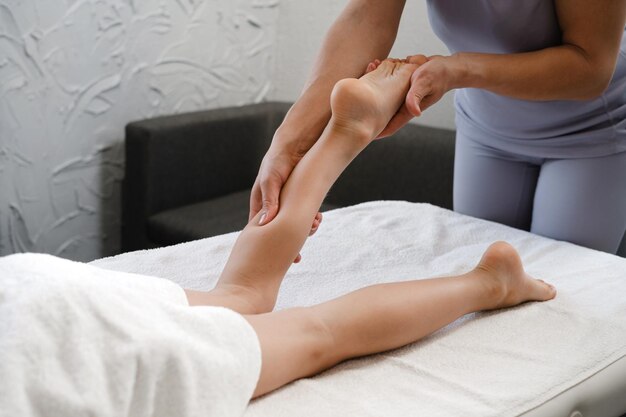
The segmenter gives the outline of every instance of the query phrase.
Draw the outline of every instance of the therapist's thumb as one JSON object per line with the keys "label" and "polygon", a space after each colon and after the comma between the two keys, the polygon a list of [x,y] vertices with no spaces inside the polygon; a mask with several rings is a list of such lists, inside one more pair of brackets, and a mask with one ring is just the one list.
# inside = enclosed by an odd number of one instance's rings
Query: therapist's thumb
{"label": "therapist's thumb", "polygon": [[281,189],[283,185],[281,179],[275,176],[271,176],[261,181],[260,185],[262,197],[262,207],[259,212],[261,216],[260,216],[258,224],[262,226],[273,220],[277,215],[279,208],[279,197]]}
{"label": "therapist's thumb", "polygon": [[408,110],[412,115],[416,117],[420,116],[427,107],[426,99],[432,94],[432,84],[431,79],[424,70],[428,64],[426,64],[415,70],[411,77],[411,85],[407,94],[405,103]]}
{"label": "therapist's thumb", "polygon": [[418,117],[422,114],[421,103],[424,98],[422,91],[419,86],[412,85],[408,93],[407,94],[405,103],[408,110],[414,117]]}

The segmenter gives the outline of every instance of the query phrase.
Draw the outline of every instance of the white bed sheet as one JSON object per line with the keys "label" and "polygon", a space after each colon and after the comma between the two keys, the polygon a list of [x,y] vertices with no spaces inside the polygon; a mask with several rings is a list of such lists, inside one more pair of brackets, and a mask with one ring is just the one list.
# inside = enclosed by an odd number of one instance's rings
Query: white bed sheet
{"label": "white bed sheet", "polygon": [[[292,267],[285,279],[278,301],[278,308],[316,303],[374,283],[406,280],[461,273],[473,267],[486,247],[495,240],[507,240],[520,251],[528,272],[555,284],[559,291],[558,298],[547,303],[532,303],[507,310],[467,316],[422,341],[394,351],[347,362],[313,378],[301,380],[251,403],[245,417],[316,416],[344,416],[348,415],[397,417],[418,416],[568,416],[577,409],[585,416],[617,416],[626,411],[622,395],[626,382],[624,367],[626,352],[626,259],[541,237],[493,223],[471,218],[429,205],[400,202],[371,202],[326,213],[324,223],[317,235],[308,241],[303,250],[303,262]],[[208,289],[213,286],[236,237],[234,233],[170,247],[126,254],[93,262],[101,267],[168,278],[187,288]]]}

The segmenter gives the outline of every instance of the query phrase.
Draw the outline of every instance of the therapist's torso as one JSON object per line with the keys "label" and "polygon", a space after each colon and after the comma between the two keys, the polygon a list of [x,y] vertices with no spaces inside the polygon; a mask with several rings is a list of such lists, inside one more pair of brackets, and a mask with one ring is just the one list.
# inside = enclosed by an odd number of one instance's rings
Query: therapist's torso
{"label": "therapist's torso", "polygon": [[[608,89],[599,98],[583,101],[565,100],[543,101],[520,100],[502,96],[485,90],[469,88],[458,90],[456,94],[457,120],[484,129],[486,134],[509,139],[514,142],[533,140],[541,140],[540,146],[545,141],[566,145],[569,137],[576,145],[592,148],[605,147],[604,153],[626,149],[626,35],[622,42],[615,73]],[[428,0],[429,16],[434,32],[447,46],[451,53],[460,52],[473,52],[503,54],[535,51],[561,44],[561,32],[553,0]]]}

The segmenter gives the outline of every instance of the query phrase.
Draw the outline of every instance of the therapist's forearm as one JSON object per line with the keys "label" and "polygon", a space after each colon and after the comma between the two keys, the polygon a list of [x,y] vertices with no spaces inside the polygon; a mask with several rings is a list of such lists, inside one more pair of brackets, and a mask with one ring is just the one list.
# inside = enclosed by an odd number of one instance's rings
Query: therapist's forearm
{"label": "therapist's forearm", "polygon": [[346,8],[328,31],[309,78],[301,95],[289,112],[277,132],[272,145],[275,151],[281,152],[285,151],[298,157],[306,153],[320,136],[330,117],[329,97],[333,87],[338,80],[351,77],[358,77],[362,75],[368,63],[375,59],[387,56],[395,40],[405,0],[396,0],[384,3],[352,1]]}
{"label": "therapist's forearm", "polygon": [[543,101],[554,100],[586,100],[596,98],[606,89],[614,71],[614,65],[590,61],[578,48],[568,45],[562,45],[533,52],[514,54],[506,54],[458,53],[450,57],[452,66],[456,68],[453,88],[481,88],[502,95],[520,99]]}

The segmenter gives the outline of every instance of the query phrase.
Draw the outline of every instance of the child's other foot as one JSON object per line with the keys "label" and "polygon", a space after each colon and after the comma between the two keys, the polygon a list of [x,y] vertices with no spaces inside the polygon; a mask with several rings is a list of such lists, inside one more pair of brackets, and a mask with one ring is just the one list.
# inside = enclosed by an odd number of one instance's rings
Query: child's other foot
{"label": "child's other foot", "polygon": [[335,85],[331,97],[332,118],[330,124],[331,128],[339,129],[372,141],[384,128],[404,102],[409,88],[411,75],[418,66],[402,60],[388,60],[383,61],[374,69],[359,79],[345,79],[340,81]]}
{"label": "child's other foot", "polygon": [[551,285],[532,277],[525,272],[519,255],[513,247],[505,242],[496,242],[487,249],[475,270],[484,273],[485,281],[489,287],[490,299],[486,309],[494,309],[514,306],[529,301],[544,301],[552,299],[556,296],[556,289]]}

